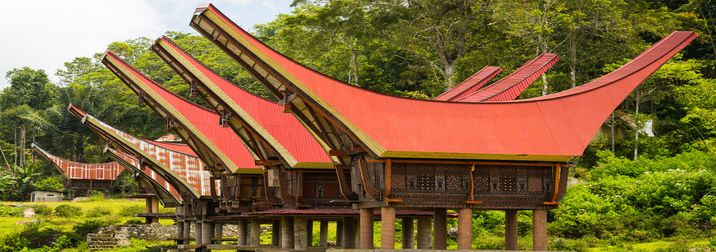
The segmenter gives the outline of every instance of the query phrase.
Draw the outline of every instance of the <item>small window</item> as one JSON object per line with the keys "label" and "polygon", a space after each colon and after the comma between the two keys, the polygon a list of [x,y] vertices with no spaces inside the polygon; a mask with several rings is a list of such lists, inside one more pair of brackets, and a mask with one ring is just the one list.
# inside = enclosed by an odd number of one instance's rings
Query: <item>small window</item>
{"label": "small window", "polygon": [[55,195],[53,194],[47,194],[47,197],[52,197]]}

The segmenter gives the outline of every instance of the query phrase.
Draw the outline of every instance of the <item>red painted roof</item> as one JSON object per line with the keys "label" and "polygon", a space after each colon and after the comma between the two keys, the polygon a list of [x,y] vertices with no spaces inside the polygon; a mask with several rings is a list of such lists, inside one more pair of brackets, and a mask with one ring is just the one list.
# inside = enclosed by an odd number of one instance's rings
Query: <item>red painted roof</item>
{"label": "red painted roof", "polygon": [[262,43],[235,24],[214,7],[210,6],[197,8],[197,13],[210,11],[223,21],[221,29],[231,29],[231,39],[245,48],[236,48],[245,54],[249,54],[274,78],[285,81],[307,102],[319,109],[339,127],[349,130],[370,153],[381,158],[401,157],[428,158],[498,159],[505,160],[566,161],[572,157],[581,155],[600,125],[624,98],[647,77],[697,36],[694,32],[675,32],[623,67],[594,81],[567,91],[532,99],[504,102],[459,103],[421,100],[391,96],[370,91],[333,79],[291,60]]}
{"label": "red painted roof", "polygon": [[[171,117],[178,118],[182,117],[189,121],[199,131],[190,133],[194,135],[199,135],[203,134],[210,143],[202,143],[205,144],[214,144],[219,150],[213,150],[223,152],[238,168],[261,169],[255,163],[253,158],[246,148],[242,145],[239,137],[229,128],[219,126],[219,115],[172,92],[141,73],[127,64],[127,63],[110,51],[105,54],[105,58],[114,58],[119,64],[114,66],[123,68],[138,78],[153,91],[157,93],[167,103],[181,114],[171,114]],[[134,86],[140,88],[144,88],[124,79],[123,80],[129,87]],[[185,130],[190,131],[186,127]]]}
{"label": "red painted roof", "polygon": [[[299,162],[316,163],[320,162],[325,163],[332,163],[324,149],[318,143],[303,125],[290,113],[283,113],[283,107],[270,100],[258,96],[225,79],[206,67],[194,58],[188,54],[164,36],[161,40],[165,41],[189,62],[192,65],[184,67],[192,67],[198,70],[220,89],[239,106],[264,129],[272,136]],[[174,62],[180,64],[183,62]]]}
{"label": "red painted roof", "polygon": [[35,144],[31,144],[31,148],[37,152],[43,157],[49,161],[70,179],[80,179],[103,180],[115,180],[120,173],[125,169],[116,162],[112,162],[99,164],[91,164],[72,161],[58,157],[46,151]]}
{"label": "red painted roof", "polygon": [[516,99],[522,92],[540,76],[546,72],[551,66],[555,64],[560,57],[554,54],[543,54],[526,63],[517,70],[504,78],[503,78],[488,86],[458,100],[458,101],[463,102],[501,101],[508,101]]}
{"label": "red painted roof", "polygon": [[473,75],[466,79],[461,83],[449,90],[434,98],[433,100],[442,101],[456,101],[475,92],[498,74],[503,70],[499,67],[485,66]]}
{"label": "red painted roof", "polygon": [[[116,134],[140,149],[148,156],[152,157],[171,170],[201,195],[210,195],[210,182],[211,174],[204,169],[204,164],[187,145],[182,144],[164,143],[141,138],[125,132],[111,126],[97,119],[103,128],[102,130]],[[70,103],[69,108],[77,118],[92,117],[90,115]],[[220,188],[220,181],[217,181],[217,189]]]}

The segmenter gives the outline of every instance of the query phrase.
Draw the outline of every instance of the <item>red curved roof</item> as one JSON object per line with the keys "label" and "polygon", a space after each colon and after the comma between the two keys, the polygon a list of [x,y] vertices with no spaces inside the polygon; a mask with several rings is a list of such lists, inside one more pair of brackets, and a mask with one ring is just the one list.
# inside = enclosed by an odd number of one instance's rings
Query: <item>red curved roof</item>
{"label": "red curved roof", "polygon": [[120,173],[125,169],[116,162],[112,162],[97,164],[84,163],[67,160],[54,155],[46,151],[33,143],[30,147],[37,152],[43,157],[49,161],[70,179],[80,179],[103,180],[115,180]]}
{"label": "red curved roof", "polygon": [[526,63],[517,70],[509,75],[484,88],[479,90],[460,99],[457,101],[464,102],[502,101],[508,101],[516,99],[522,92],[540,76],[544,73],[559,60],[559,56],[552,54],[543,54]]}
{"label": "red curved roof", "polygon": [[[623,67],[594,81],[574,89],[542,97],[517,101],[472,103],[459,103],[419,100],[392,96],[374,92],[344,83],[319,73],[286,57],[267,46],[246,32],[210,5],[196,9],[195,18],[206,18],[215,23],[216,31],[225,33],[232,43],[237,43],[236,49],[239,53],[247,55],[270,76],[278,81],[261,82],[275,85],[271,89],[289,88],[296,91],[303,101],[319,110],[335,125],[351,133],[370,154],[382,158],[444,158],[554,161],[564,162],[575,156],[581,155],[598,128],[622,100],[646,78],[697,36],[694,32],[675,32]],[[205,28],[200,24],[192,26],[200,30]]]}
{"label": "red curved roof", "polygon": [[[153,158],[172,171],[179,177],[175,179],[180,179],[184,181],[198,193],[205,196],[210,195],[210,182],[211,174],[204,169],[204,164],[194,153],[188,146],[181,144],[175,144],[158,142],[138,137],[120,130],[97,119],[101,127],[95,129],[104,132],[95,132],[104,139],[103,135],[109,135],[106,133],[113,133],[140,149],[147,156]],[[69,108],[72,114],[79,118],[92,117],[90,115],[70,103]],[[217,183],[217,189],[220,184],[221,183]],[[174,178],[164,178],[168,180]]]}
{"label": "red curved roof", "polygon": [[[192,71],[198,71],[204,76],[208,78],[209,82],[205,83],[199,83],[199,85],[214,85],[220,89],[223,93],[247,113],[250,118],[241,118],[245,120],[250,119],[254,120],[299,162],[310,163],[332,163],[326,152],[318,143],[303,125],[291,114],[283,112],[283,107],[278,105],[274,102],[256,95],[223,78],[206,67],[194,58],[188,54],[167,38],[163,36],[160,40],[165,42],[170,48],[163,47],[166,49],[171,49],[180,55],[186,62],[175,61],[174,64],[185,64],[182,66]],[[181,70],[173,67],[176,72]]]}
{"label": "red curved roof", "polygon": [[462,82],[451,89],[434,98],[433,100],[442,101],[454,101],[458,100],[475,92],[476,91],[502,71],[500,67],[485,66],[473,75],[466,79]]}
{"label": "red curved roof", "polygon": [[[233,172],[239,169],[249,169],[260,170],[260,167],[256,165],[252,156],[242,144],[238,136],[231,129],[219,126],[219,115],[203,107],[173,93],[161,85],[155,82],[127,64],[127,63],[110,51],[107,51],[103,63],[111,69],[115,68],[125,74],[131,75],[130,78],[123,78],[120,73],[112,71],[127,85],[136,92],[141,91],[146,98],[153,99],[164,111],[177,120],[177,124],[192,135],[193,139],[201,143],[197,148],[206,148],[211,152],[218,156],[222,163]],[[181,125],[182,120],[188,121],[191,125]],[[229,160],[221,158],[222,152]],[[189,128],[193,125],[196,130]],[[200,150],[194,150],[195,154]],[[156,95],[149,93],[153,91]],[[177,110],[172,112],[171,108]],[[232,166],[237,168],[231,169]]]}

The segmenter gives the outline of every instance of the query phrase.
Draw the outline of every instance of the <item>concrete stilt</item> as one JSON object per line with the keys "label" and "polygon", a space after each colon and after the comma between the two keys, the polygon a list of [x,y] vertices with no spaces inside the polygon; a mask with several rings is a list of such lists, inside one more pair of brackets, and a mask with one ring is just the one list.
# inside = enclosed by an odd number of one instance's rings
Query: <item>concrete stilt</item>
{"label": "concrete stilt", "polygon": [[405,249],[414,249],[414,227],[413,218],[407,217],[403,218],[402,219],[402,248]]}
{"label": "concrete stilt", "polygon": [[505,210],[505,250],[518,250],[518,210]]}
{"label": "concrete stilt", "polygon": [[432,242],[432,236],[431,217],[420,217],[417,222],[418,236],[417,249],[430,249]]}
{"label": "concrete stilt", "polygon": [[[215,223],[214,226],[214,238],[222,239],[223,237],[223,224],[219,223]],[[222,242],[223,241],[219,240],[214,243],[218,244],[222,244]]]}
{"label": "concrete stilt", "polygon": [[342,233],[343,235],[342,242],[344,249],[354,249],[355,247],[354,217],[344,217],[343,220],[343,229]]}
{"label": "concrete stilt", "polygon": [[533,211],[533,250],[538,251],[547,251],[547,210],[538,209]]}
{"label": "concrete stilt", "polygon": [[372,208],[360,208],[360,231],[361,235],[360,244],[360,249],[373,249],[373,237],[374,217],[374,213]]}
{"label": "concrete stilt", "polygon": [[280,246],[281,238],[280,225],[280,221],[278,220],[273,220],[272,223],[272,240],[271,245],[274,246]]}
{"label": "concrete stilt", "polygon": [[251,220],[251,238],[250,245],[253,247],[257,247],[260,245],[261,231],[260,220],[256,219],[252,219],[254,220]]}
{"label": "concrete stilt", "polygon": [[249,246],[251,245],[252,235],[252,230],[251,223],[252,223],[257,220],[253,219],[251,220],[249,220],[246,227],[245,228],[246,238],[245,243],[248,247]]}
{"label": "concrete stilt", "polygon": [[328,243],[327,244],[328,238],[327,240],[328,230],[328,221],[321,221],[320,224],[320,231],[319,246],[322,247],[327,247]]}
{"label": "concrete stilt", "polygon": [[472,249],[471,243],[472,241],[472,209],[468,208],[462,208],[458,210],[458,250],[468,250]]}
{"label": "concrete stilt", "polygon": [[247,245],[246,241],[247,239],[247,230],[248,220],[244,219],[240,219],[238,223],[237,232],[237,245]]}
{"label": "concrete stilt", "polygon": [[202,235],[202,224],[195,221],[193,223],[195,234],[195,244],[203,244],[202,241],[203,236]]}
{"label": "concrete stilt", "polygon": [[202,233],[201,244],[206,245],[211,244],[211,239],[213,238],[214,228],[214,224],[208,221],[204,221],[201,225]]}
{"label": "concrete stilt", "polygon": [[[183,233],[183,238],[190,239],[191,237],[191,230],[192,226],[191,221],[189,221],[185,220],[183,224],[184,224],[184,230],[183,228],[184,235]],[[185,240],[187,241],[184,241],[184,244],[189,244],[189,240]]]}
{"label": "concrete stilt", "polygon": [[306,225],[307,233],[307,245],[308,247],[312,246],[313,236],[313,221],[311,220],[307,220],[307,227]]}
{"label": "concrete stilt", "polygon": [[391,250],[395,249],[395,207],[381,207],[381,249],[389,249]]}
{"label": "concrete stilt", "polygon": [[307,221],[306,217],[296,216],[294,219],[294,236],[295,234],[294,243],[294,249],[299,250],[304,250],[308,248],[307,242],[308,242]]}
{"label": "concrete stilt", "polygon": [[343,245],[343,221],[337,221],[336,224],[336,245],[342,247]]}
{"label": "concrete stilt", "polygon": [[293,249],[294,247],[294,228],[293,217],[289,216],[283,216],[285,217],[281,217],[281,240],[282,238],[281,247],[284,249]]}
{"label": "concrete stilt", "polygon": [[434,231],[433,249],[439,250],[443,250],[447,249],[447,209],[442,208],[438,208],[433,210],[433,233]]}
{"label": "concrete stilt", "polygon": [[354,218],[354,223],[353,227],[354,227],[353,231],[354,237],[353,235],[354,247],[357,248],[358,248],[360,244],[361,238],[360,239],[361,235],[360,224],[358,218]]}

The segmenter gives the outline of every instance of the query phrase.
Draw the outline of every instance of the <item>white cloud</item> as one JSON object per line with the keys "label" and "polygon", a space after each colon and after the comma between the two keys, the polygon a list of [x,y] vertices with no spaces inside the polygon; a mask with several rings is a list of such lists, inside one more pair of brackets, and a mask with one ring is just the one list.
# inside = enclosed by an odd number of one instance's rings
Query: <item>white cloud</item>
{"label": "white cloud", "polygon": [[[188,25],[194,9],[200,4],[204,4],[208,1],[184,0],[175,1],[165,0],[74,0],[68,1],[46,0],[3,1],[3,13],[0,17],[0,88],[7,87],[7,81],[4,77],[7,71],[25,66],[35,69],[43,69],[55,80],[54,73],[63,67],[64,62],[68,62],[77,57],[89,57],[96,53],[103,52],[111,42],[120,41],[142,37],[153,39],[169,30],[187,32],[194,32]],[[215,6],[243,27],[249,28],[258,23],[264,23],[274,19],[277,14],[290,12],[290,0],[272,0],[268,1],[244,0],[219,0],[214,2]]]}

